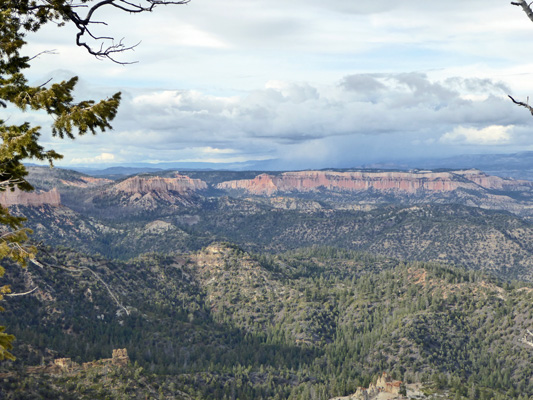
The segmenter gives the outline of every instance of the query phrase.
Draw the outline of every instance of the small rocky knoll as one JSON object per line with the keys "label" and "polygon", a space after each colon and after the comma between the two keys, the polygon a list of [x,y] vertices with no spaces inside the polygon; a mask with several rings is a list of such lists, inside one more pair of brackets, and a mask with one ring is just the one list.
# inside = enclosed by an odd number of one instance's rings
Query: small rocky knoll
{"label": "small rocky knoll", "polygon": [[391,376],[384,372],[377,380],[375,384],[371,383],[368,388],[359,387],[355,393],[351,395],[342,397],[336,397],[330,400],[377,400],[400,399],[408,399],[421,397],[425,397],[418,389],[417,385],[409,384],[411,385],[403,385],[401,381],[393,380]]}
{"label": "small rocky knoll", "polygon": [[272,196],[277,193],[290,192],[315,192],[321,190],[329,190],[339,192],[348,192],[365,191],[371,189],[379,191],[398,191],[415,194],[421,191],[434,192],[450,192],[460,188],[475,190],[483,189],[494,190],[531,190],[533,183],[528,181],[520,181],[501,178],[487,175],[477,170],[463,170],[465,171],[441,172],[422,171],[402,172],[374,172],[358,171],[354,172],[314,171],[286,172],[279,175],[260,174],[253,179],[226,181],[217,185],[217,189],[228,190],[241,190],[251,194]]}
{"label": "small rocky knoll", "polygon": [[61,200],[59,191],[55,188],[54,188],[49,191],[37,191],[27,192],[16,189],[13,191],[7,190],[0,193],[0,204],[6,207],[19,205],[22,206],[27,206],[36,207],[46,205],[57,207],[61,205]]}

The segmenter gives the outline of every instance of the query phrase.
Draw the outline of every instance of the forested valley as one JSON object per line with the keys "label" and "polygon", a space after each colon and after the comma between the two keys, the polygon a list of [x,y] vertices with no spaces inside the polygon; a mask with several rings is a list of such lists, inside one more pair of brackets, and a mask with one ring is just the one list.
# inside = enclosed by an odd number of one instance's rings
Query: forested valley
{"label": "forested valley", "polygon": [[[523,339],[533,324],[533,291],[529,264],[532,250],[529,219],[508,212],[464,206],[447,194],[444,202],[430,201],[397,192],[373,193],[374,201],[364,210],[355,207],[362,193],[326,192],[269,196],[232,195],[211,189],[215,181],[192,191],[176,191],[146,186],[139,192],[122,189],[130,177],[102,181],[100,185],[82,187],[89,177],[70,171],[33,168],[30,173],[38,195],[59,187],[62,204],[35,203],[19,196],[11,209],[26,216],[34,233],[31,240],[38,246],[37,263],[26,268],[7,264],[5,278],[14,293],[33,292],[6,300],[1,322],[15,335],[14,361],[1,363],[0,392],[7,399],[43,398],[326,399],[354,394],[358,387],[369,387],[384,371],[408,387],[418,387],[417,396],[474,399],[527,398],[533,394],[531,348]],[[96,365],[86,368],[47,369],[58,359],[69,358],[78,365],[108,358],[115,349],[127,349],[130,362],[125,366]],[[157,175],[139,175],[133,178],[157,183]]]}

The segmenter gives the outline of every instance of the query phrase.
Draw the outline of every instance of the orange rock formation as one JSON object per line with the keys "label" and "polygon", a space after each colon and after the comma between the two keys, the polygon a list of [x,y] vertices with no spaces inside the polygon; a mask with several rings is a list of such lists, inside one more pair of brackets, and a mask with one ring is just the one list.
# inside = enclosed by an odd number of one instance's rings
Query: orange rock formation
{"label": "orange rock formation", "polygon": [[323,189],[346,192],[372,189],[380,191],[402,191],[408,193],[415,193],[419,191],[436,191],[440,192],[451,191],[462,188],[509,189],[527,186],[532,187],[532,182],[509,180],[493,176],[489,176],[478,170],[464,170],[466,171],[442,172],[363,172],[310,171],[288,172],[277,175],[260,174],[253,179],[228,181],[218,184],[216,188],[243,190],[252,194],[269,196],[281,192],[311,192]]}

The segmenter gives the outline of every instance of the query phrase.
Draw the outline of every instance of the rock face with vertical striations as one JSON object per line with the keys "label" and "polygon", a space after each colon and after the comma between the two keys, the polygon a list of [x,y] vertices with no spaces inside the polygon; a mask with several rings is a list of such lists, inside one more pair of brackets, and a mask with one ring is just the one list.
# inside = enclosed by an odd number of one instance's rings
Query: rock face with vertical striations
{"label": "rock face with vertical striations", "polygon": [[383,192],[403,192],[407,194],[414,194],[422,192],[450,192],[460,188],[476,190],[482,189],[497,190],[520,190],[533,188],[533,182],[506,179],[487,175],[477,170],[463,170],[465,171],[442,172],[417,171],[411,172],[372,172],[362,171],[348,172],[326,171],[310,171],[288,172],[277,175],[261,174],[253,179],[226,181],[217,185],[217,189],[228,190],[240,190],[251,194],[271,196],[278,193],[301,192],[313,192],[324,190],[339,192],[352,192],[365,191],[370,189]]}
{"label": "rock face with vertical striations", "polygon": [[0,193],[0,204],[5,207],[18,205],[23,206],[29,206],[36,207],[46,205],[57,207],[61,205],[60,193],[55,187],[49,191],[38,191],[26,192],[16,189],[14,191],[8,190]]}
{"label": "rock face with vertical striations", "polygon": [[190,177],[176,173],[174,177],[168,178],[153,176],[135,176],[127,179],[113,186],[112,190],[117,192],[146,194],[150,192],[157,192],[161,193],[168,192],[176,192],[182,194],[207,189],[207,184],[201,180],[197,179],[191,179]]}
{"label": "rock face with vertical striations", "polygon": [[203,181],[199,179],[193,179],[187,176],[176,173],[171,177],[166,177],[142,175],[128,178],[109,187],[102,193],[97,196],[103,198],[111,196],[119,199],[118,203],[124,206],[130,206],[139,207],[145,209],[153,209],[162,205],[183,206],[194,206],[197,202],[199,198],[197,192],[207,189],[207,184]]}

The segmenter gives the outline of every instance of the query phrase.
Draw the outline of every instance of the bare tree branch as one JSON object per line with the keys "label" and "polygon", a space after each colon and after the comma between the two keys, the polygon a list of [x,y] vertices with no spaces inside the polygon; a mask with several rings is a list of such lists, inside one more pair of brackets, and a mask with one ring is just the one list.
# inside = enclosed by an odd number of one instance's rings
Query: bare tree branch
{"label": "bare tree branch", "polygon": [[[122,62],[115,59],[114,54],[133,49],[139,44],[129,46],[122,43],[122,39],[119,43],[114,43],[114,38],[110,37],[93,35],[88,26],[97,24],[104,25],[108,24],[103,21],[99,21],[94,19],[95,12],[106,6],[113,7],[125,12],[132,14],[136,14],[146,12],[152,12],[156,6],[173,5],[184,5],[190,2],[190,0],[141,0],[137,3],[125,0],[100,0],[91,6],[84,1],[80,4],[75,4],[73,0],[67,0],[63,3],[56,4],[48,0],[38,0],[29,4],[26,9],[36,16],[42,12],[51,12],[56,20],[52,21],[60,25],[66,22],[72,22],[76,27],[78,31],[76,35],[76,44],[81,47],[85,48],[88,52],[97,58],[102,59],[106,58],[118,64],[131,64],[131,62]],[[100,43],[95,45],[87,42],[84,38],[88,37]],[[0,102],[0,107],[4,104]],[[56,15],[60,15],[59,19]]]}
{"label": "bare tree branch", "polygon": [[523,10],[531,21],[533,21],[533,11],[531,8],[530,4],[529,4],[524,0],[517,0],[519,1],[514,1],[510,3],[513,5],[522,7]]}
{"label": "bare tree branch", "polygon": [[515,100],[512,96],[508,95],[508,96],[513,102],[514,103],[520,106],[522,106],[528,109],[533,116],[533,107],[531,106],[527,103],[522,102],[518,101]]}
{"label": "bare tree branch", "polygon": [[57,51],[55,50],[44,50],[46,51],[42,51],[29,58],[28,61],[29,61],[33,60],[37,58],[41,55],[46,54],[57,54]]}
{"label": "bare tree branch", "polygon": [[20,293],[11,293],[5,294],[2,296],[6,297],[9,297],[24,296],[32,293],[38,289],[38,287],[36,287],[26,292]]}
{"label": "bare tree branch", "polygon": [[[94,13],[99,9],[105,6],[111,6],[129,13],[134,13],[151,12],[156,6],[163,5],[181,5],[186,4],[191,0],[164,1],[166,0],[145,0],[147,4],[143,6],[141,3],[137,4],[124,0],[102,0],[89,8],[84,18],[74,11],[72,6],[66,10],[67,17],[76,25],[78,32],[76,35],[76,45],[83,47],[91,54],[97,58],[106,58],[118,64],[131,64],[131,62],[122,62],[115,59],[114,54],[134,49],[139,43],[131,46],[124,45],[122,40],[116,44],[113,38],[109,37],[99,37],[92,34],[88,27],[91,24],[105,24],[104,22],[92,20]],[[106,47],[105,43],[101,43],[100,48],[96,49],[84,40],[85,33],[97,41],[112,42]]]}

